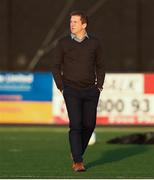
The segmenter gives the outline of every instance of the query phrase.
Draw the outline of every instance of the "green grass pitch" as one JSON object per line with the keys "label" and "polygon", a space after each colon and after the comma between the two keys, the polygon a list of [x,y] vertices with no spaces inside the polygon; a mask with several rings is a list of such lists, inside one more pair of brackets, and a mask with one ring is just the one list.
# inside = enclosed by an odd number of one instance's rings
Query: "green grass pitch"
{"label": "green grass pitch", "polygon": [[106,141],[116,136],[124,135],[129,134],[135,132],[139,132],[154,131],[154,127],[138,128],[128,128],[118,127],[120,128],[98,127],[96,128],[97,142],[95,145],[88,147],[84,157],[84,160],[87,171],[81,173],[77,172],[73,172],[71,168],[72,163],[70,159],[70,154],[68,140],[68,127],[21,127],[14,126],[10,127],[6,126],[0,126],[0,179],[7,178],[31,178],[29,179],[38,178],[44,179],[53,178],[154,178],[154,145],[116,145],[106,144]]}

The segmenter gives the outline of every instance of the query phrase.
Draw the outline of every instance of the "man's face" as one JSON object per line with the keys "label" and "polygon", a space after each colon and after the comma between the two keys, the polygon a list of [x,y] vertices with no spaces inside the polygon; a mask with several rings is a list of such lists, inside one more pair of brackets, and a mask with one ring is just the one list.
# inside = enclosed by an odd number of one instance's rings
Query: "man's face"
{"label": "man's face", "polygon": [[87,26],[86,23],[82,24],[81,19],[81,17],[77,15],[73,15],[75,16],[71,16],[70,23],[70,29],[71,33],[75,34],[79,33],[84,30],[85,30],[86,26]]}

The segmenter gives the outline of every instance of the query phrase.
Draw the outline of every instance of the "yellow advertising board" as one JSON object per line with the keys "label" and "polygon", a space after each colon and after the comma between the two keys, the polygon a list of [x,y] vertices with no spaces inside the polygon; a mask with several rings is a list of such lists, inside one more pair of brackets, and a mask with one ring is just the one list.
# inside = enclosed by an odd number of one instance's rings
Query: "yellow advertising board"
{"label": "yellow advertising board", "polygon": [[50,73],[0,73],[0,124],[51,124],[53,123],[52,112],[52,77]]}

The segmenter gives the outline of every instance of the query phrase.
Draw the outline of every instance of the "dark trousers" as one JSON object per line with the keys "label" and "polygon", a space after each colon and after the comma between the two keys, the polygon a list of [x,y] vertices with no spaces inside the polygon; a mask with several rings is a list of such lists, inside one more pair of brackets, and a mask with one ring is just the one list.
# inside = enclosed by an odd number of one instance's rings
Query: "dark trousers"
{"label": "dark trousers", "polygon": [[64,86],[63,94],[68,114],[69,120],[69,128],[70,126],[69,135],[69,139],[71,151],[73,158],[74,162],[81,162],[83,161],[82,157],[88,144],[90,138],[95,127],[96,123],[97,106],[100,93],[98,88],[95,86],[85,90],[78,90],[71,87],[67,85]]}

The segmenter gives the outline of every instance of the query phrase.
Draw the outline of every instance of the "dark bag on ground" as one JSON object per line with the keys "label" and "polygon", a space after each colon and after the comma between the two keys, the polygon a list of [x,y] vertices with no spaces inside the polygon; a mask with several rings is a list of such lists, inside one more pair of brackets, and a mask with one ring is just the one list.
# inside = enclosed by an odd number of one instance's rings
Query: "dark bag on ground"
{"label": "dark bag on ground", "polygon": [[124,136],[118,137],[112,139],[107,141],[107,143],[112,144],[154,144],[154,132],[148,132],[144,133],[136,133]]}

